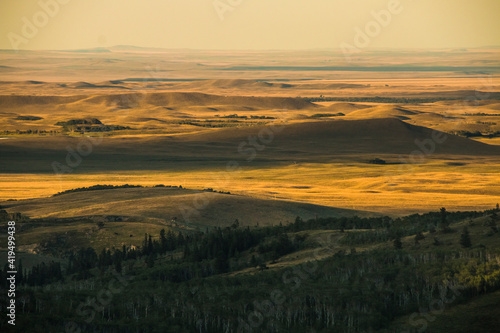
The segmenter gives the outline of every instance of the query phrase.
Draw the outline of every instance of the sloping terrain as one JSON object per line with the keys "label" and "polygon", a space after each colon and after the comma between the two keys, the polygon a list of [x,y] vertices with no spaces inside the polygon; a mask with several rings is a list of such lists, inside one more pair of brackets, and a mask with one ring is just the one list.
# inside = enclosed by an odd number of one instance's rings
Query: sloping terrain
{"label": "sloping terrain", "polygon": [[[252,116],[271,117],[277,112],[288,111],[315,110],[317,105],[300,98],[278,97],[261,97],[225,95],[213,95],[196,92],[154,92],[142,90],[119,94],[108,93],[104,94],[74,95],[65,96],[37,95],[0,95],[0,131],[33,130],[45,130],[58,131],[62,129],[54,124],[58,122],[87,117],[97,118],[108,124],[131,126],[135,129],[156,129],[160,128],[166,131],[181,131],[185,128],[196,130],[197,126],[191,123],[183,124],[181,119],[192,119],[196,121],[211,120],[215,122],[209,126],[234,126],[240,124],[246,125],[243,121],[237,122],[217,117],[244,111],[248,118]],[[19,116],[37,116],[44,119],[37,121],[27,121],[18,119]],[[97,87],[99,86],[84,82],[69,84],[76,87]],[[116,85],[103,83],[100,87],[116,89]],[[158,121],[151,123],[143,120],[147,118]],[[258,121],[252,119],[249,124]],[[121,87],[122,91],[129,88]]]}
{"label": "sloping terrain", "polygon": [[[14,108],[24,108],[37,107],[48,104],[61,105],[73,103],[79,103],[83,105],[103,104],[108,106],[119,103],[116,101],[133,101],[133,106],[154,106],[177,107],[202,106],[221,105],[242,106],[271,109],[288,109],[297,110],[314,107],[317,105],[298,98],[274,97],[221,96],[192,92],[165,92],[161,93],[141,92],[133,92],[135,93],[123,94],[85,95],[63,96],[43,96],[21,95],[4,95],[0,96],[0,106],[3,110]],[[72,84],[76,87],[94,85],[84,82],[79,82]]]}
{"label": "sloping terrain", "polygon": [[355,111],[349,113],[349,118],[360,119],[387,118],[391,117],[396,118],[403,120],[411,119],[409,117],[422,113],[422,112],[410,110],[404,107],[399,106],[387,105],[382,105],[369,108],[363,109]]}
{"label": "sloping terrain", "polygon": [[[279,124],[274,126],[233,129],[225,129],[208,133],[179,136],[188,141],[200,141],[231,142],[238,143],[245,140],[252,135],[258,135],[262,144],[270,140],[269,147],[304,149],[304,152],[317,152],[326,155],[340,153],[409,153],[420,147],[415,143],[433,139],[435,135],[447,138],[441,143],[435,142],[435,153],[448,153],[462,155],[483,155],[498,154],[500,151],[498,147],[484,144],[464,138],[439,132],[433,134],[433,130],[424,127],[411,125],[395,118],[384,118],[380,119],[342,120],[298,123],[286,125]],[[410,112],[403,109],[398,112]]]}
{"label": "sloping terrain", "polygon": [[30,199],[11,202],[2,202],[2,206],[10,212],[19,212],[31,218],[82,218],[107,215],[120,216],[122,220],[140,222],[152,221],[171,226],[174,220],[174,225],[197,226],[230,226],[237,218],[242,226],[269,225],[287,224],[293,222],[297,216],[307,219],[318,217],[339,216],[365,216],[371,214],[366,212],[344,209],[339,209],[317,205],[306,204],[280,200],[264,200],[238,195],[173,188],[135,188],[100,190],[67,193],[47,198]]}
{"label": "sloping terrain", "polygon": [[500,147],[494,146],[453,135],[440,133],[427,128],[411,125],[400,120],[392,118],[362,120],[343,120],[293,123],[285,125],[279,122],[272,126],[260,126],[211,130],[200,133],[170,136],[101,138],[87,139],[71,137],[40,137],[34,138],[24,137],[0,140],[0,152],[4,158],[0,162],[0,172],[53,172],[52,161],[65,161],[70,150],[93,141],[91,145],[91,153],[84,153],[83,163],[79,167],[79,171],[114,170],[153,170],[182,168],[182,163],[192,163],[194,168],[216,166],[231,160],[254,159],[259,161],[274,162],[293,160],[307,162],[323,162],[347,155],[357,156],[356,159],[375,154],[415,154],[427,156],[446,155],[499,156]]}

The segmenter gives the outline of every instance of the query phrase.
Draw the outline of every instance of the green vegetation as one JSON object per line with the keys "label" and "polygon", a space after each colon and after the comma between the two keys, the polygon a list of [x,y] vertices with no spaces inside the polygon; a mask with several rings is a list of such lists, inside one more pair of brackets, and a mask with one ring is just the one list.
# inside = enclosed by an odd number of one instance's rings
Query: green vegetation
{"label": "green vegetation", "polygon": [[460,238],[460,244],[463,248],[467,248],[471,247],[471,240],[469,232],[467,228],[468,227],[464,227]]}
{"label": "green vegetation", "polygon": [[374,158],[376,159],[372,159],[367,162],[371,164],[375,164],[384,165],[388,163],[384,160],[379,158]]}
{"label": "green vegetation", "polygon": [[17,135],[58,135],[62,133],[60,131],[50,130],[30,129],[26,129],[28,130],[16,130],[10,131],[8,130],[0,131],[0,135],[10,135],[8,136]]}
{"label": "green vegetation", "polygon": [[[360,218],[318,218],[305,221],[298,217],[293,223],[269,227],[241,228],[237,219],[230,227],[181,232],[163,229],[157,234],[145,234],[140,247],[112,245],[97,251],[90,247],[68,251],[55,260],[33,265],[29,268],[18,267],[18,330],[33,332],[63,331],[70,326],[85,331],[126,332],[247,332],[254,331],[277,332],[304,332],[313,329],[317,332],[414,331],[433,325],[433,321],[425,320],[426,310],[438,304],[447,310],[463,306],[490,293],[500,290],[499,239],[480,233],[491,227],[498,217],[496,209],[482,212],[450,212],[444,210],[398,218],[384,217]],[[473,242],[481,242],[487,245],[461,247],[465,232],[476,235]],[[433,246],[431,234],[443,225],[448,228],[439,232],[439,247]],[[6,287],[6,267],[0,270],[1,287]],[[0,318],[0,326],[5,327],[7,318]],[[458,228],[463,230],[462,235],[451,232]],[[24,221],[19,227],[28,227],[30,221]],[[3,303],[6,295],[0,295]]]}
{"label": "green vegetation", "polygon": [[[262,124],[262,122],[248,122],[236,120],[231,120],[227,121],[223,120],[183,120],[174,122],[173,123],[181,125],[188,125],[200,127],[217,128],[233,127],[242,126],[249,126]],[[240,118],[242,117],[237,117]]]}
{"label": "green vegetation", "polygon": [[396,97],[381,97],[377,96],[373,97],[327,97],[322,96],[318,97],[303,97],[304,100],[310,102],[327,102],[334,101],[343,102],[376,103],[406,104],[430,103],[434,103],[440,101],[460,100],[460,98],[452,97],[453,98],[443,97],[432,97],[418,98]]}
{"label": "green vegetation", "polygon": [[135,188],[144,187],[140,185],[131,185],[127,184],[121,185],[101,185],[97,184],[92,186],[73,189],[68,190],[56,193],[52,196],[56,196],[68,193],[81,192],[87,191],[104,190],[108,189],[127,188]]}
{"label": "green vegetation", "polygon": [[28,218],[20,213],[19,212],[9,213],[0,206],[0,222],[6,222],[11,220],[18,221],[22,222],[28,220]]}
{"label": "green vegetation", "polygon": [[396,327],[407,326],[410,322],[416,324],[410,327],[422,332],[450,332],[459,333],[482,332],[496,332],[498,327],[500,327],[500,308],[498,303],[500,298],[500,291],[491,293],[481,295],[468,302],[448,307],[442,306],[438,303],[434,308],[425,309],[426,313],[416,315],[412,314],[411,317],[404,316],[398,319],[392,326],[394,329],[388,329],[387,332],[400,331]]}
{"label": "green vegetation", "polygon": [[[139,185],[131,185],[127,184],[121,185],[104,185],[99,184],[91,186],[72,189],[56,193],[52,196],[57,196],[69,193],[102,190],[114,189],[127,188],[142,188],[145,186]],[[180,189],[184,188],[181,186],[171,185],[157,184],[152,187],[159,188],[165,188]],[[206,188],[201,191],[208,192],[214,192],[224,194],[230,194],[230,192],[224,191],[217,191],[212,188]]]}
{"label": "green vegetation", "polygon": [[226,115],[222,116],[218,115],[215,115],[215,117],[233,119],[266,119],[270,120],[272,119],[276,119],[276,117],[267,116],[263,116],[251,115],[250,117],[246,116],[240,116],[237,114],[232,114],[230,115]]}
{"label": "green vegetation", "polygon": [[399,236],[395,238],[393,242],[394,249],[398,250],[402,249],[403,245],[401,241],[401,239]]}
{"label": "green vegetation", "polygon": [[454,131],[450,133],[456,135],[457,135],[469,138],[476,137],[492,138],[496,137],[500,137],[500,131],[493,132],[487,133],[483,133],[479,131],[472,132],[464,130],[459,130],[461,131]]}
{"label": "green vegetation", "polygon": [[500,116],[500,114],[489,113],[477,112],[475,113],[464,113],[464,115],[469,116],[481,116],[496,117]]}
{"label": "green vegetation", "polygon": [[19,116],[14,119],[16,120],[21,120],[30,121],[34,121],[43,119],[42,117],[34,116]]}
{"label": "green vegetation", "polygon": [[232,194],[228,191],[217,191],[212,188],[208,188],[201,190],[204,192],[211,192],[223,194]]}
{"label": "green vegetation", "polygon": [[55,125],[63,127],[63,131],[68,131],[75,132],[73,131],[84,132],[106,132],[118,130],[126,130],[132,128],[128,126],[112,125],[104,125],[99,119],[95,118],[91,118],[89,119],[73,119],[68,121],[58,122]]}
{"label": "green vegetation", "polygon": [[276,119],[276,117],[266,116],[257,116],[253,115],[249,117],[252,119],[267,119],[269,120]]}
{"label": "green vegetation", "polygon": [[319,113],[311,115],[310,118],[317,118],[332,117],[345,116],[345,114],[340,112],[338,113]]}
{"label": "green vegetation", "polygon": [[56,123],[56,125],[61,126],[65,126],[84,125],[102,125],[102,122],[96,118],[93,118],[89,119],[75,119],[63,122],[60,122]]}
{"label": "green vegetation", "polygon": [[215,115],[215,117],[225,118],[234,119],[248,119],[248,117],[246,116],[240,116],[236,114],[231,114],[233,115],[225,115],[223,116]]}

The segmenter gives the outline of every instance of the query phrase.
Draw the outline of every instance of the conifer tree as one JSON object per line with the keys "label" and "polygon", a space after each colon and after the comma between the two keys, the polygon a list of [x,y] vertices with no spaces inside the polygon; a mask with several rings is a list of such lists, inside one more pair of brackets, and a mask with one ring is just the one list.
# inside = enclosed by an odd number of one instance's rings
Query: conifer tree
{"label": "conifer tree", "polygon": [[447,212],[445,207],[440,208],[441,216],[440,228],[442,232],[448,232],[449,230],[449,223],[447,219]]}
{"label": "conifer tree", "polygon": [[400,237],[398,237],[394,239],[393,244],[394,248],[397,250],[403,249],[402,248],[402,243]]}
{"label": "conifer tree", "polygon": [[468,227],[464,227],[460,238],[460,245],[465,248],[467,248],[471,247],[471,240],[469,232],[467,228]]}

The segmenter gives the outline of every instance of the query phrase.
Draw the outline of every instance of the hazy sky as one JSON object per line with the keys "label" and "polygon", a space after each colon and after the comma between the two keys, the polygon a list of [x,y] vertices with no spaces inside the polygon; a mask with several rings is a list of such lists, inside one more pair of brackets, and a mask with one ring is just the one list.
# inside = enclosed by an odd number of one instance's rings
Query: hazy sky
{"label": "hazy sky", "polygon": [[[343,43],[363,48],[449,48],[500,45],[500,0],[233,0],[11,0],[0,0],[0,49],[74,49],[118,45],[132,45],[150,47],[206,49],[285,49],[338,48]],[[388,10],[391,2],[400,3],[401,7],[394,6],[390,19],[383,15],[383,24],[375,23],[372,11]],[[363,31],[368,27],[371,35],[359,37],[356,29]],[[47,4],[45,12],[40,4]]]}

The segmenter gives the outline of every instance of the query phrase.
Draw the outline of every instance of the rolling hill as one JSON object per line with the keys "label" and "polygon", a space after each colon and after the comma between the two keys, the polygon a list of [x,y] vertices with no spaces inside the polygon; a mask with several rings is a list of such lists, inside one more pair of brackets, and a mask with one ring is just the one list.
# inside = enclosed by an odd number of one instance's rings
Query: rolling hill
{"label": "rolling hill", "polygon": [[348,113],[349,118],[358,119],[390,118],[397,118],[402,120],[406,120],[410,119],[409,117],[423,113],[419,111],[410,110],[404,107],[399,106],[387,105],[381,105],[369,108],[365,108]]}
{"label": "rolling hill", "polygon": [[183,224],[203,226],[230,226],[237,218],[243,226],[287,224],[294,221],[297,216],[307,219],[318,217],[339,216],[366,216],[373,213],[279,200],[267,200],[238,195],[227,194],[208,191],[198,191],[179,188],[147,187],[145,188],[134,188],[99,190],[68,193],[46,198],[31,199],[12,202],[2,202],[2,206],[11,212],[19,212],[31,218],[62,218],[85,217],[113,215],[132,221],[143,221],[152,220],[169,224],[175,216],[177,224]]}
{"label": "rolling hill", "polygon": [[[235,129],[225,129],[208,133],[195,134],[179,136],[186,141],[197,141],[232,142],[239,143],[246,140],[250,136],[260,135],[262,142],[272,141],[269,146],[279,148],[290,148],[301,149],[305,153],[317,152],[326,155],[349,153],[404,153],[408,154],[419,148],[415,141],[432,140],[434,133],[433,129],[412,125],[395,118],[377,118],[375,119],[349,120],[341,120],[297,123],[284,125],[276,125],[276,127],[258,127]],[[434,132],[439,135],[447,137],[444,142],[436,145],[435,152],[439,154],[476,155],[486,155],[499,154],[500,148],[488,145],[464,138],[440,132]],[[398,112],[412,112],[403,110]]]}
{"label": "rolling hill", "polygon": [[[92,147],[92,152],[79,167],[79,172],[102,170],[162,170],[180,168],[185,163],[191,163],[194,168],[214,166],[232,160],[239,160],[249,158],[255,153],[257,160],[273,163],[292,159],[297,161],[318,162],[328,161],[339,157],[353,155],[357,159],[376,154],[403,154],[407,156],[417,151],[418,155],[498,156],[500,152],[500,147],[490,145],[454,135],[435,132],[428,128],[411,125],[395,118],[384,118],[380,119],[319,121],[284,124],[278,123],[274,126],[261,126],[220,129],[174,136],[119,137],[105,138]],[[0,163],[0,172],[53,172],[51,165],[53,161],[65,160],[68,154],[67,147],[75,147],[81,144],[81,139],[73,137],[21,137],[0,141],[0,152],[4,158]],[[446,140],[441,143],[429,143],[435,135]]]}
{"label": "rolling hill", "polygon": [[[6,95],[0,96],[0,106],[4,109],[24,107],[22,108],[39,107],[40,105],[51,104],[54,106],[72,103],[79,103],[79,106],[88,106],[99,104],[110,106],[117,103],[116,101],[134,101],[134,104],[142,107],[153,106],[176,107],[202,106],[225,105],[242,107],[241,106],[270,109],[285,109],[298,110],[317,107],[316,105],[299,98],[275,97],[222,96],[220,95],[212,95],[194,92],[164,92],[160,93],[140,92],[124,94],[86,95],[62,96],[56,96]],[[79,82],[71,84],[73,88],[90,87],[96,87],[98,86],[85,82]]]}

